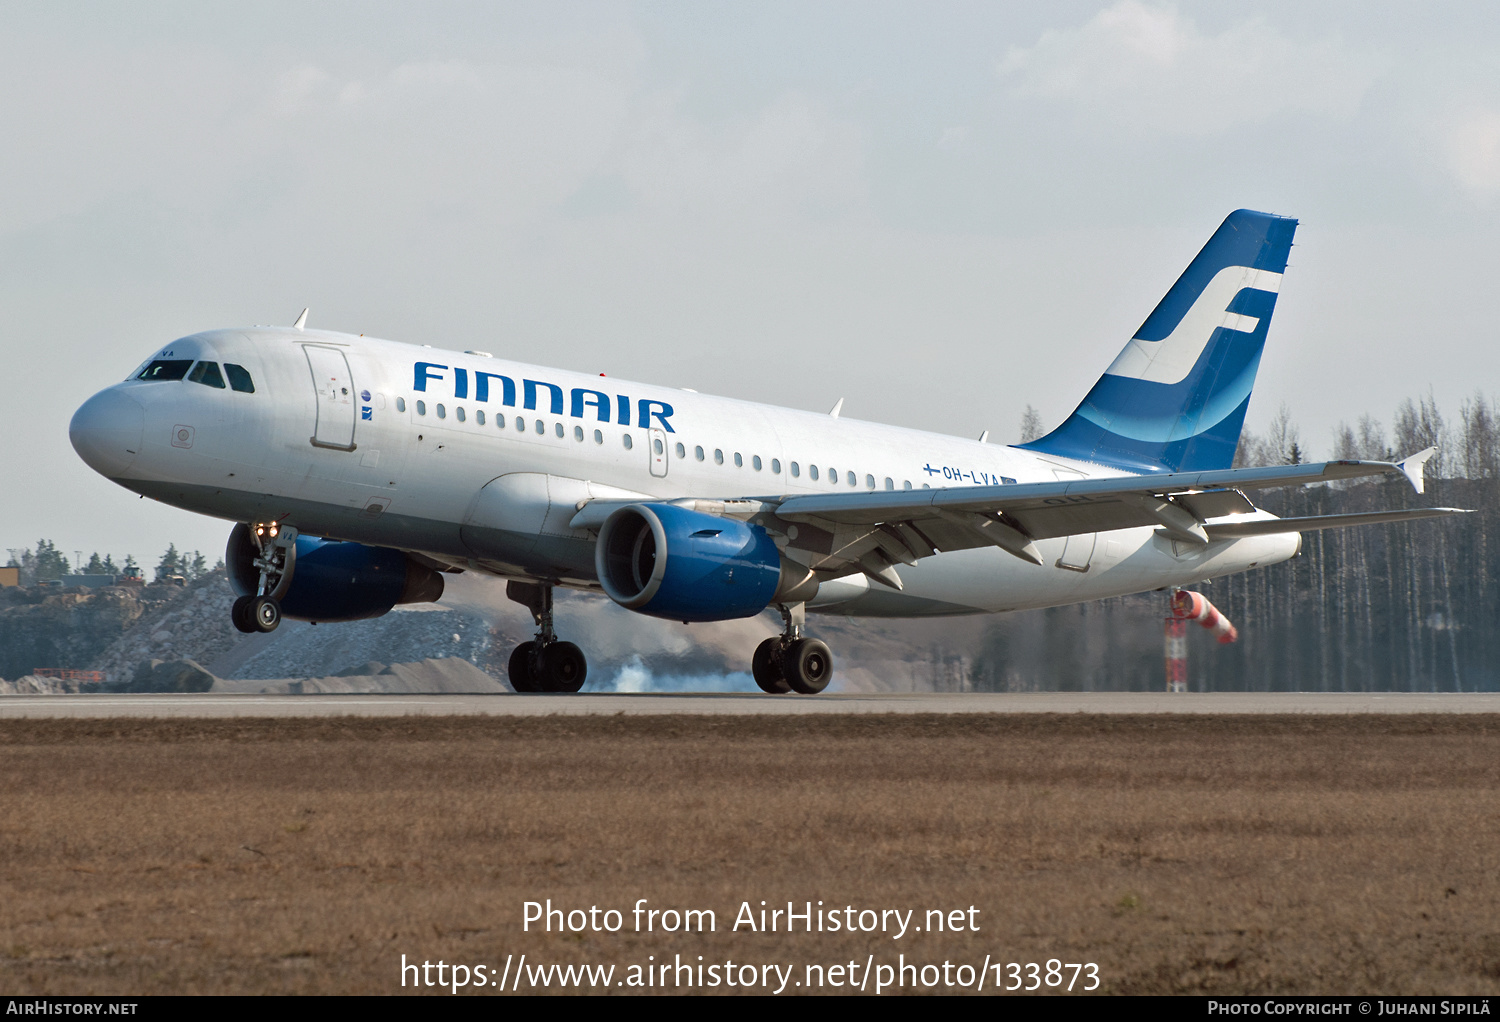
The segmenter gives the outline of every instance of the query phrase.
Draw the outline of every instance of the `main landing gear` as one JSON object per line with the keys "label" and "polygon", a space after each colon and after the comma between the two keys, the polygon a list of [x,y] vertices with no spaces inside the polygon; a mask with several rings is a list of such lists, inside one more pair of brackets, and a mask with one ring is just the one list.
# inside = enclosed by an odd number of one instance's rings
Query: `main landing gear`
{"label": "main landing gear", "polygon": [[828,646],[819,640],[803,637],[801,632],[805,622],[805,604],[799,603],[790,605],[777,605],[785,622],[782,635],[766,639],[757,647],[752,662],[752,674],[758,686],[767,693],[780,694],[791,692],[815,694],[824,690],[832,677],[832,657]]}
{"label": "main landing gear", "polygon": [[515,581],[508,581],[506,591],[508,599],[525,605],[529,609],[538,628],[535,640],[520,644],[511,655],[508,668],[510,682],[516,692],[578,692],[586,681],[587,667],[585,655],[576,644],[558,640],[553,627],[553,588],[550,584]]}
{"label": "main landing gear", "polygon": [[273,522],[236,527],[246,529],[257,552],[251,565],[258,570],[258,580],[255,593],[238,597],[231,606],[231,620],[237,630],[247,633],[270,633],[279,626],[282,616],[279,600],[289,587],[295,562],[297,530],[291,527],[283,528]]}

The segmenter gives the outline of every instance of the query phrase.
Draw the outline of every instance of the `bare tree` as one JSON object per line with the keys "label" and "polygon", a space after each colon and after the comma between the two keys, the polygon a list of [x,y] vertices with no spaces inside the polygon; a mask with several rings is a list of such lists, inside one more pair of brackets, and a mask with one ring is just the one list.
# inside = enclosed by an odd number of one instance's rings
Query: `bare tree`
{"label": "bare tree", "polygon": [[1021,419],[1020,426],[1020,442],[1025,443],[1038,439],[1043,435],[1042,424],[1039,414],[1033,406],[1028,403]]}
{"label": "bare tree", "polygon": [[1353,429],[1345,422],[1341,421],[1334,431],[1333,459],[1338,460],[1360,460],[1359,445]]}
{"label": "bare tree", "polygon": [[1392,453],[1387,446],[1383,428],[1379,421],[1367,413],[1359,419],[1358,431],[1357,457],[1362,460],[1389,460]]}
{"label": "bare tree", "polygon": [[1460,409],[1461,449],[1461,463],[1464,476],[1472,480],[1500,478],[1500,427],[1482,393],[1476,392],[1474,398],[1463,402]]}
{"label": "bare tree", "polygon": [[1438,409],[1433,395],[1429,390],[1429,395],[1420,399],[1416,405],[1408,398],[1397,410],[1394,426],[1396,457],[1404,457],[1430,447],[1437,447],[1437,452],[1429,462],[1427,472],[1436,479],[1446,478],[1448,430]]}
{"label": "bare tree", "polygon": [[1256,466],[1263,463],[1257,459],[1263,448],[1263,442],[1253,431],[1243,427],[1238,441],[1232,467],[1239,468]]}

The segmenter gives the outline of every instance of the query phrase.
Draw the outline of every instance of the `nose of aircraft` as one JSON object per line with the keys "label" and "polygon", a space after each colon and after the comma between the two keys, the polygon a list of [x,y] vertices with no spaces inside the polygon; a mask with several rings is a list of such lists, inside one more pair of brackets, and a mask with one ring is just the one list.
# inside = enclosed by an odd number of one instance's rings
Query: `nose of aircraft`
{"label": "nose of aircraft", "polygon": [[79,456],[91,467],[106,477],[118,478],[127,470],[141,448],[144,429],[144,407],[139,401],[115,388],[109,388],[93,396],[78,409],[70,423],[70,439]]}

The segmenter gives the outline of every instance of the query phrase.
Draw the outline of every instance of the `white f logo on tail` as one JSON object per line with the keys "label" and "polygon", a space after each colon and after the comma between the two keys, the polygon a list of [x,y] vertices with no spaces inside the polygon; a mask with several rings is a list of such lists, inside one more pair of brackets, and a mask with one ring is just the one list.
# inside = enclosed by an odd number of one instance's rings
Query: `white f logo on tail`
{"label": "white f logo on tail", "polygon": [[1165,384],[1176,384],[1185,379],[1203,353],[1216,329],[1221,328],[1249,333],[1256,329],[1260,319],[1225,311],[1239,293],[1246,288],[1278,293],[1282,274],[1243,266],[1229,266],[1220,270],[1205,287],[1169,335],[1156,342],[1133,337],[1105,374]]}

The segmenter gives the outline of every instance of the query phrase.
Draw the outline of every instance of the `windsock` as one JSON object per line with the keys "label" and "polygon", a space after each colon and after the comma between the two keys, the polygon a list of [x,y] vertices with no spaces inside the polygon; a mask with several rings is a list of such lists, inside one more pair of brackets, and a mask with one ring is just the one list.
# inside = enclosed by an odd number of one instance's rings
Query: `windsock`
{"label": "windsock", "polygon": [[1173,615],[1178,619],[1196,621],[1204,628],[1212,631],[1220,644],[1232,643],[1238,639],[1237,629],[1200,593],[1178,590],[1173,593],[1171,606]]}

